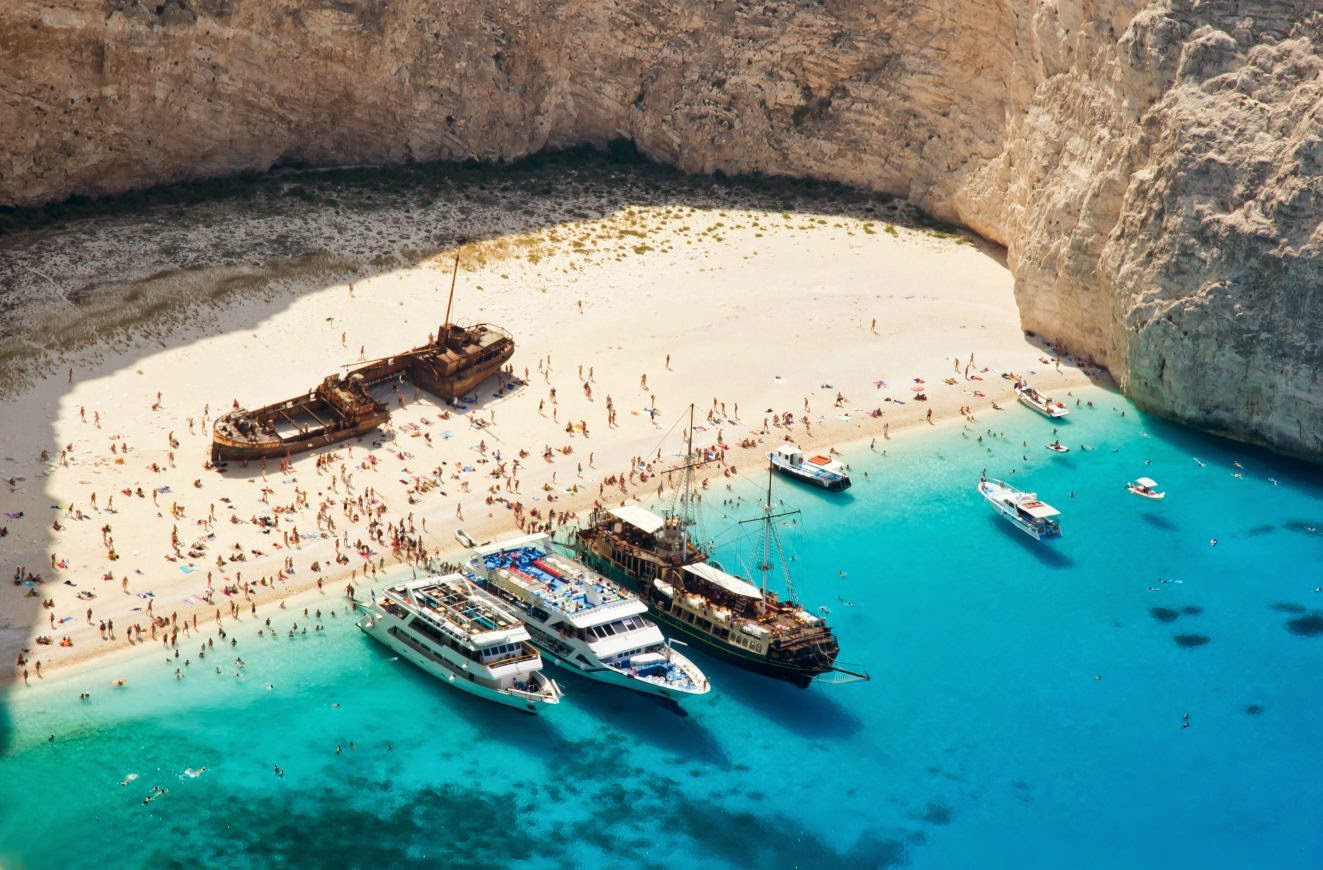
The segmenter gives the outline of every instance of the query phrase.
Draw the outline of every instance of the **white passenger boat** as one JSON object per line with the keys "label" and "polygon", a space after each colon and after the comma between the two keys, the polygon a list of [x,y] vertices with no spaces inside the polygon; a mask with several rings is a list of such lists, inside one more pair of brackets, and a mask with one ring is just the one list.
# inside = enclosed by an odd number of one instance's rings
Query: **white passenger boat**
{"label": "white passenger boat", "polygon": [[1069,412],[1064,403],[1052,399],[1044,395],[1026,382],[1018,381],[1014,388],[1021,403],[1047,417],[1054,419],[1065,417]]}
{"label": "white passenger boat", "polygon": [[1149,477],[1141,477],[1136,480],[1126,484],[1128,491],[1137,496],[1152,500],[1161,500],[1165,498],[1165,493],[1157,490],[1158,483]]}
{"label": "white passenger boat", "polygon": [[802,449],[790,444],[783,444],[768,454],[772,469],[793,478],[798,479],[831,491],[840,491],[849,487],[851,482],[844,465],[828,456],[820,455],[805,457]]}
{"label": "white passenger boat", "polygon": [[1059,516],[1059,511],[1039,499],[1035,493],[1021,491],[1002,481],[989,478],[981,478],[977,489],[993,510],[1030,536],[1040,541],[1061,536],[1060,524],[1052,518]]}
{"label": "white passenger boat", "polygon": [[379,600],[375,595],[357,624],[366,633],[433,676],[462,691],[534,714],[560,701],[561,691],[553,680],[541,673],[542,660],[523,623],[461,574],[428,577],[387,587]]}
{"label": "white passenger boat", "polygon": [[675,700],[708,694],[711,685],[699,668],[670,645],[657,626],[646,617],[647,605],[631,592],[571,558],[555,553],[548,534],[532,534],[477,547],[469,565],[476,582],[523,618],[535,645],[551,660],[590,679]]}

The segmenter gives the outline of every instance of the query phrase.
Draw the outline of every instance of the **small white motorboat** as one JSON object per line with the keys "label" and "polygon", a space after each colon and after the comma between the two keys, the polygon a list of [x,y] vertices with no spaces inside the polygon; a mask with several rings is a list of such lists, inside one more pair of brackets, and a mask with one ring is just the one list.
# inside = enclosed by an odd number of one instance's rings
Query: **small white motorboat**
{"label": "small white motorboat", "polygon": [[818,454],[807,457],[799,447],[789,444],[782,444],[768,454],[771,468],[783,474],[809,483],[832,492],[839,492],[850,487],[851,481],[844,465],[828,456]]}
{"label": "small white motorboat", "polygon": [[1158,484],[1153,479],[1146,477],[1141,477],[1134,481],[1127,483],[1126,487],[1128,491],[1137,496],[1153,500],[1161,500],[1165,498],[1165,493],[1157,490]]}
{"label": "small white motorboat", "polygon": [[1035,493],[1022,491],[1002,481],[985,477],[979,480],[978,491],[995,512],[1036,540],[1041,541],[1058,537],[1062,534],[1059,523],[1055,518],[1060,512],[1039,499]]}
{"label": "small white motorboat", "polygon": [[1059,440],[1045,446],[1049,450],[1058,453],[1066,453],[1070,452],[1070,448],[1068,446],[1061,444]]}
{"label": "small white motorboat", "polygon": [[1019,401],[1027,407],[1051,419],[1057,419],[1067,416],[1069,411],[1065,404],[1059,401],[1049,398],[1024,381],[1017,381],[1014,387]]}

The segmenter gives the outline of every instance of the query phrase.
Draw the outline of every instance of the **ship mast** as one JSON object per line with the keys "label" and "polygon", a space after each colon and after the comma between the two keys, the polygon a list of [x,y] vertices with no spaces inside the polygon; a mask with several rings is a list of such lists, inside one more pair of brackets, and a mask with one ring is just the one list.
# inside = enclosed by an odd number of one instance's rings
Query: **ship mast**
{"label": "ship mast", "polygon": [[772,472],[769,467],[769,476],[767,494],[762,517],[741,521],[740,525],[755,522],[763,522],[762,549],[762,557],[757,567],[762,576],[760,589],[765,596],[768,583],[768,575],[775,566],[773,550],[783,569],[787,599],[791,601],[796,600],[788,565],[781,547],[779,536],[776,532],[772,520],[801,513],[798,509],[773,513],[772,490]]}
{"label": "ship mast", "polygon": [[450,289],[449,296],[444,323],[438,333],[438,343],[442,343],[445,337],[448,333],[451,320],[451,314],[459,264],[460,262],[460,254],[457,249],[455,257],[455,261],[452,273],[452,283]]}
{"label": "ship mast", "polygon": [[692,523],[691,512],[691,496],[693,459],[693,428],[694,406],[691,402],[689,410],[689,418],[687,434],[687,443],[684,470],[684,478],[681,502],[681,516],[683,532],[686,543],[688,538],[687,528]]}

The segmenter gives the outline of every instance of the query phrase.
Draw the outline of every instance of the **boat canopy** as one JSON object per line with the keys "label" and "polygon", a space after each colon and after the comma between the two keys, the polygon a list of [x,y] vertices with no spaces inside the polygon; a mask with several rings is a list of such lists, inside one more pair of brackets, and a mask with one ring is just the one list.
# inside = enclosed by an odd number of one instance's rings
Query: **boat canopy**
{"label": "boat canopy", "polygon": [[655,534],[664,524],[663,518],[648,510],[638,505],[626,505],[609,509],[612,515],[648,534]]}
{"label": "boat canopy", "polygon": [[525,547],[535,547],[548,553],[552,552],[550,535],[546,533],[537,533],[527,535],[512,537],[478,546],[471,547],[475,554],[481,557]]}
{"label": "boat canopy", "polygon": [[1157,487],[1157,482],[1150,478],[1146,477],[1141,477],[1136,480],[1136,483],[1140,486],[1152,489]]}
{"label": "boat canopy", "polygon": [[1035,500],[1025,502],[1019,505],[1020,509],[1025,513],[1030,516],[1037,519],[1045,519],[1060,515],[1059,511],[1051,506],[1041,501]]}
{"label": "boat canopy", "polygon": [[686,571],[736,595],[747,598],[762,599],[762,593],[757,587],[744,580],[729,574],[708,563],[697,563],[684,566]]}
{"label": "boat canopy", "polygon": [[802,450],[797,446],[790,444],[782,444],[777,446],[774,452],[788,459],[802,455]]}

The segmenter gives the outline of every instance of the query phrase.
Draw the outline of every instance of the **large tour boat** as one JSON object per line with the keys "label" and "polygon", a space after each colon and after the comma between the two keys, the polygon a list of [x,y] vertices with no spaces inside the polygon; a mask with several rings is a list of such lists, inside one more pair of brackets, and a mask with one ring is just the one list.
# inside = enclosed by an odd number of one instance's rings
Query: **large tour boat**
{"label": "large tour boat", "polygon": [[1002,481],[984,477],[979,480],[978,491],[994,511],[1033,538],[1040,541],[1061,536],[1060,525],[1054,518],[1061,514],[1058,510],[1040,500],[1035,493],[1022,491]]}
{"label": "large tour boat", "polygon": [[[284,457],[366,434],[389,418],[389,407],[371,394],[374,387],[393,381],[408,381],[449,403],[467,395],[493,374],[497,374],[514,353],[514,342],[509,333],[489,323],[464,327],[450,322],[450,307],[448,303],[445,321],[428,343],[396,355],[373,360],[339,375],[329,375],[307,394],[252,410],[237,409],[220,417],[214,424],[211,457],[213,463]],[[451,300],[453,304],[454,280],[452,276]]]}
{"label": "large tour boat", "polygon": [[478,547],[468,566],[479,585],[521,616],[536,646],[556,664],[594,680],[675,700],[708,694],[710,686],[701,670],[669,644],[654,622],[646,618],[647,606],[640,598],[613,581],[554,550],[550,536],[544,533],[518,537]]}
{"label": "large tour boat", "polygon": [[[771,559],[762,561],[763,584],[759,586],[724,571],[693,543],[689,534],[693,453],[691,420],[680,511],[664,518],[636,504],[594,510],[586,524],[576,531],[573,542],[578,560],[634,589],[650,608],[653,617],[707,652],[744,668],[806,687],[820,675],[833,674],[843,679],[867,679],[867,675],[837,667],[838,641],[824,620],[796,603],[791,588],[784,599],[765,587]],[[764,543],[769,547],[776,538],[773,520],[781,516],[771,511],[769,470],[769,500],[764,513]]]}
{"label": "large tour boat", "polygon": [[1070,412],[1065,404],[1046,396],[1024,381],[1017,381],[1014,387],[1019,401],[1027,407],[1051,419],[1059,419],[1066,416]]}
{"label": "large tour boat", "polygon": [[844,465],[828,456],[820,455],[806,457],[800,448],[791,444],[782,444],[768,454],[771,468],[787,476],[833,492],[841,491],[850,487],[851,481]]}
{"label": "large tour boat", "polygon": [[460,573],[432,576],[387,587],[379,600],[375,595],[357,624],[364,632],[433,676],[462,691],[533,714],[559,702],[562,693],[556,683],[541,672],[542,660],[523,622]]}

